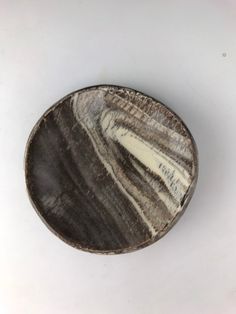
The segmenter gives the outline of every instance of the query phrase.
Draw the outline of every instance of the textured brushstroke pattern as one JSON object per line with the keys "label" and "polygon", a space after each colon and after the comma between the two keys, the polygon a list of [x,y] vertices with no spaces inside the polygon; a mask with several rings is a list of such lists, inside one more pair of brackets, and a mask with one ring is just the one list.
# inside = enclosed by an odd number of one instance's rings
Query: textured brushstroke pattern
{"label": "textured brushstroke pattern", "polygon": [[29,143],[26,160],[27,164],[28,188],[31,198],[40,214],[52,229],[68,242],[79,247],[93,251],[112,252],[131,250],[153,241],[164,234],[184,208],[185,204],[192,195],[192,187],[196,179],[196,153],[192,138],[180,119],[163,105],[149,97],[130,89],[107,86],[100,86],[79,91],[70,95],[47,112],[36,127]]}

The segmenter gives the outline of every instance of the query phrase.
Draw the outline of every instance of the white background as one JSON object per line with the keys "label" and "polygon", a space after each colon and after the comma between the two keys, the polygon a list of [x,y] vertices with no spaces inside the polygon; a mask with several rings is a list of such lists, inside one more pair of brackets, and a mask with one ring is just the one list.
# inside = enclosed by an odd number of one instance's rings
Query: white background
{"label": "white background", "polygon": [[[236,308],[236,94],[236,1],[184,0],[142,1],[136,0],[79,0],[75,1],[25,0],[0,0],[0,218],[0,314],[182,314],[236,314]],[[185,214],[177,224],[162,240],[138,252],[116,256],[99,256],[75,250],[58,239],[44,226],[29,203],[25,190],[23,163],[25,144],[33,125],[48,107],[65,95],[76,89],[100,83],[119,84],[140,90],[164,102],[180,115],[190,129],[198,144],[200,159],[200,171],[197,189]]]}

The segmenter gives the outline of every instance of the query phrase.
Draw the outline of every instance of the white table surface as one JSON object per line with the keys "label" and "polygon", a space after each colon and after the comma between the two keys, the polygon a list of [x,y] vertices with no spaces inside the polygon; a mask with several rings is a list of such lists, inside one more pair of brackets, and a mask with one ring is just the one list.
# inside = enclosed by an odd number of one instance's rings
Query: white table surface
{"label": "white table surface", "polygon": [[[58,0],[0,0],[0,198],[0,314],[186,314],[236,314],[236,53],[236,1],[194,0],[133,1],[93,0],[62,1]],[[59,240],[42,223],[31,206],[25,190],[23,163],[25,145],[30,131],[35,123],[48,107],[65,95],[76,89],[100,83],[107,83],[128,86],[144,92],[164,102],[183,118],[195,138],[198,145],[200,160],[200,173],[196,192],[185,214],[173,229],[157,243],[137,252],[116,256],[99,256],[76,250]]]}

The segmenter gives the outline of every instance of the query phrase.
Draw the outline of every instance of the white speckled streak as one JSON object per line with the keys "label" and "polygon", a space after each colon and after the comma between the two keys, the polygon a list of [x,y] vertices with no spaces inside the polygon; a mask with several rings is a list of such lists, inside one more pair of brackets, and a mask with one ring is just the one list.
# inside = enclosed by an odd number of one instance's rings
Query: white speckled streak
{"label": "white speckled streak", "polygon": [[108,137],[112,138],[114,141],[118,141],[125,148],[144,165],[156,174],[160,176],[163,181],[164,181],[170,192],[176,199],[176,200],[180,202],[186,192],[188,187],[190,183],[190,177],[189,173],[172,159],[156,148],[151,145],[131,131],[124,128],[116,125],[114,120],[110,120],[107,115],[106,118],[102,119],[102,127],[105,131]]}

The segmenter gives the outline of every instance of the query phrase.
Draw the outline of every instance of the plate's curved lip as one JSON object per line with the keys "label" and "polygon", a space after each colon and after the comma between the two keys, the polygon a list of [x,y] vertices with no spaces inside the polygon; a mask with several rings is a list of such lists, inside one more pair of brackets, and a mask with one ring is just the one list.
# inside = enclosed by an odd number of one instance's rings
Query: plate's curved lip
{"label": "plate's curved lip", "polygon": [[[160,239],[166,234],[170,231],[184,213],[194,193],[196,186],[198,178],[199,168],[199,164],[198,151],[196,143],[190,131],[182,119],[182,118],[166,105],[161,102],[153,97],[148,95],[133,88],[118,85],[108,84],[99,84],[82,88],[74,91],[70,93],[65,96],[48,108],[36,123],[31,131],[27,141],[24,156],[24,160],[25,182],[26,190],[30,201],[33,207],[40,218],[50,231],[64,242],[73,247],[81,250],[87,252],[99,254],[113,255],[118,254],[133,252],[146,247],[154,243]],[[61,234],[52,227],[41,214],[40,210],[33,199],[30,192],[29,186],[30,184],[28,176],[28,153],[30,145],[34,136],[38,130],[42,121],[45,119],[48,114],[52,111],[60,104],[73,95],[77,93],[81,93],[88,90],[98,89],[100,88],[105,88],[124,89],[129,90],[149,98],[165,107],[174,115],[180,120],[183,126],[187,132],[191,141],[193,150],[193,163],[195,172],[192,181],[186,194],[185,200],[183,206],[181,210],[156,236],[134,247],[128,247],[123,249],[111,250],[97,250],[89,248],[83,247],[78,243],[68,238]]]}

